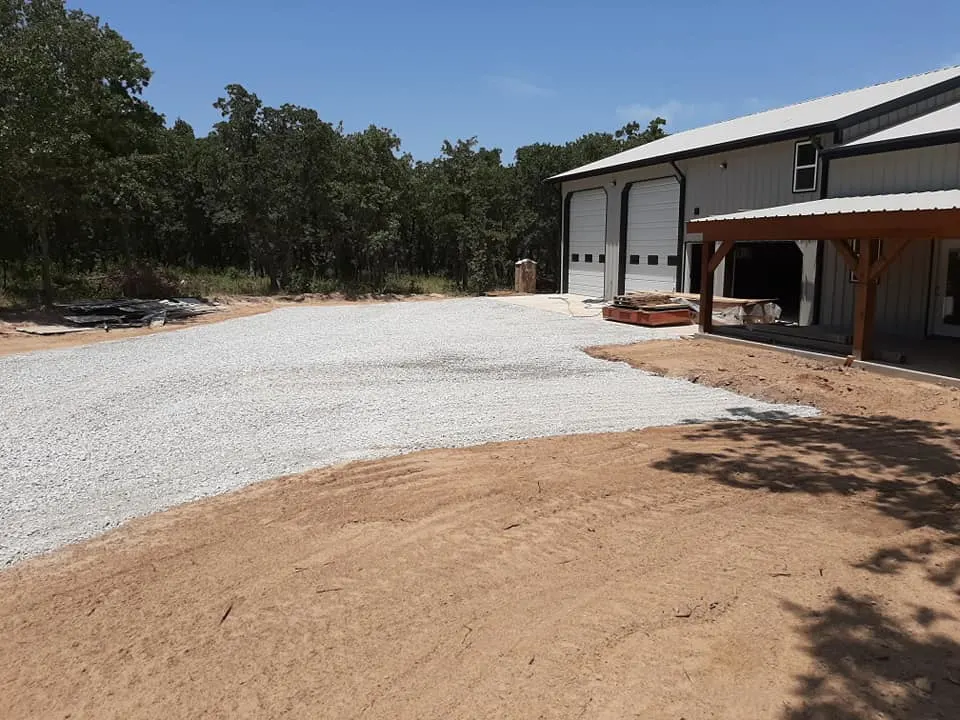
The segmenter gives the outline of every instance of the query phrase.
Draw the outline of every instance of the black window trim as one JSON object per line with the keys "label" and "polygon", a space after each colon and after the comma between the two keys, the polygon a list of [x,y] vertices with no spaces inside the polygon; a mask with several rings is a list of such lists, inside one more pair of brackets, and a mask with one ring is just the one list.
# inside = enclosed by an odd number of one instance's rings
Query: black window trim
{"label": "black window trim", "polygon": [[[800,140],[795,143],[793,173],[792,185],[793,189],[793,193],[805,193],[816,192],[818,183],[818,170],[820,155],[820,151],[816,143],[811,140]],[[800,170],[808,170],[813,168],[813,182],[812,187],[798,189],[797,182],[798,174]],[[814,164],[799,165],[799,156],[800,148],[805,145],[810,145],[814,151]]]}

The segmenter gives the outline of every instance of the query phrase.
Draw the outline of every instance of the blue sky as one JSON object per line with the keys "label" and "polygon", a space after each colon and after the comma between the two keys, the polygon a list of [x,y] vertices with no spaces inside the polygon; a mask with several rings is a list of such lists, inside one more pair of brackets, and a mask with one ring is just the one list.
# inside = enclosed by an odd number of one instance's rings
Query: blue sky
{"label": "blue sky", "polygon": [[479,136],[482,146],[503,148],[508,161],[517,146],[538,141],[563,142],[590,131],[616,129],[630,119],[644,122],[661,113],[675,131],[827,94],[960,63],[960,4],[953,0],[847,2],[723,0],[640,2],[567,1],[544,5],[490,0],[486,3],[274,0],[68,0],[69,5],[100,16],[136,45],[155,74],[146,96],[171,123],[179,115],[204,134],[219,117],[212,105],[227,83],[240,83],[272,105],[288,102],[316,108],[324,119],[356,131],[372,123],[391,128],[402,137],[403,148],[419,159],[435,157],[444,138]]}

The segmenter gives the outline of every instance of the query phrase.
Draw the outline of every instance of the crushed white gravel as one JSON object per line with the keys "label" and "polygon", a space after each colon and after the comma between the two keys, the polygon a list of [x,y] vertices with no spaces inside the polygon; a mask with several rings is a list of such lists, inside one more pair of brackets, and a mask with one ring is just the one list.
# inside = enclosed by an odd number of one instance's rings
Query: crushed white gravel
{"label": "crushed white gravel", "polygon": [[575,318],[483,299],[336,307],[303,307],[134,339],[0,358],[0,567],[105,530],[130,518],[283,474],[335,463],[437,447],[454,447],[529,437],[621,430],[724,418],[749,418],[765,413],[816,415],[812,408],[768,404],[720,390],[655,376],[585,355],[582,346],[649,339],[658,332],[586,318]]}

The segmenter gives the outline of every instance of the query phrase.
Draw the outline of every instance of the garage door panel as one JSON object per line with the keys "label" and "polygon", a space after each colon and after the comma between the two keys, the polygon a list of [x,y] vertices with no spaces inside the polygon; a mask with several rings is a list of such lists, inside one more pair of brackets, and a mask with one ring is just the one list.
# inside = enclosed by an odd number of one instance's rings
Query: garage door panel
{"label": "garage door panel", "polygon": [[630,187],[628,202],[625,274],[624,283],[625,291],[637,290],[672,291],[676,289],[677,245],[677,234],[679,211],[679,183],[673,178],[636,183]]}
{"label": "garage door panel", "polygon": [[593,297],[604,297],[606,211],[606,193],[601,189],[576,192],[571,197],[569,220],[569,253],[566,259],[568,271],[568,292]]}

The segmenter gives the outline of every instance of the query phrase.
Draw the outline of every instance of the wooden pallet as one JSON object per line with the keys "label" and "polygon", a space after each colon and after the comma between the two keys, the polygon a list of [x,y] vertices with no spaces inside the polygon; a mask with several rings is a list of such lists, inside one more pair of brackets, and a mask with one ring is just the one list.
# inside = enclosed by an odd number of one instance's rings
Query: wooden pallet
{"label": "wooden pallet", "polygon": [[609,320],[629,324],[652,327],[679,325],[689,325],[692,321],[692,315],[690,309],[685,307],[672,306],[665,308],[629,309],[610,306],[603,308],[603,318]]}

